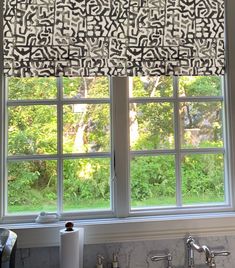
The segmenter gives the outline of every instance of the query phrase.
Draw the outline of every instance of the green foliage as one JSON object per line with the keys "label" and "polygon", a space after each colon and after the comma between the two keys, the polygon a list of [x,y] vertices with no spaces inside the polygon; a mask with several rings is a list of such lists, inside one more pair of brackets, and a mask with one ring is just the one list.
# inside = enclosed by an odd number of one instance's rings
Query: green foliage
{"label": "green foliage", "polygon": [[[130,129],[136,129],[130,132],[131,150],[175,149],[174,112],[172,77],[135,77],[133,81],[133,90],[130,90],[130,97],[159,98],[169,98],[169,101],[158,102],[130,103]],[[43,161],[11,161],[7,164],[9,169],[8,180],[8,201],[9,211],[26,210],[26,211],[47,209],[56,210],[57,192],[57,162],[53,160]],[[8,150],[9,155],[20,155],[57,154],[57,112],[55,106],[44,105],[34,105],[9,107]],[[77,158],[63,161],[63,191],[65,209],[110,208],[110,158]],[[106,103],[98,104],[89,103],[85,104],[72,104],[63,105],[63,153],[110,152],[110,105]],[[157,154],[153,156],[140,156],[132,158],[130,171],[132,206],[176,205],[176,195],[175,155],[161,155]],[[208,154],[202,155],[193,154],[182,156],[181,164],[183,204],[204,202],[223,201],[224,197],[224,184],[223,155],[217,154]],[[222,109],[220,101],[210,104],[203,102],[182,102],[179,108],[179,112],[181,144],[183,148],[219,148],[223,147],[222,118]],[[40,99],[53,98],[57,95],[56,88],[56,79],[50,78],[11,78],[9,82],[9,99]],[[83,98],[98,98],[102,100],[109,97],[109,82],[107,78],[63,78],[63,96],[71,100]],[[180,84],[179,96],[183,97],[192,96],[217,96],[221,94],[220,77],[182,77],[178,79]],[[193,136],[193,132],[198,130],[198,135]]]}
{"label": "green foliage", "polygon": [[56,96],[57,91],[56,82],[56,78],[37,78],[39,77],[31,78],[25,78],[23,79],[14,77],[10,79],[9,78],[8,88],[9,90],[8,95],[9,99],[13,100],[32,99],[48,99],[55,98]]}
{"label": "green foliage", "polygon": [[109,85],[108,78],[106,77],[86,78],[78,77],[68,78],[70,77],[66,77],[64,78],[63,79],[63,88],[64,96],[67,98],[109,98]]}
{"label": "green foliage", "polygon": [[207,195],[213,197],[220,197],[223,202],[224,194],[224,180],[223,155],[204,154],[206,155],[190,155],[185,156],[182,160],[182,176],[183,180],[182,181],[183,199],[187,200],[188,196],[197,196],[200,202],[200,198]]}
{"label": "green foliage", "polygon": [[191,77],[187,76],[189,77],[181,77],[179,81],[179,95],[182,96],[220,96],[221,94],[221,78],[218,76],[207,76]]}
{"label": "green foliage", "polygon": [[[195,102],[191,103],[182,103],[181,108],[181,116],[184,117],[181,124],[184,124],[184,139],[182,143],[184,148],[202,147],[219,147],[219,144],[222,144],[223,138],[222,115],[222,106],[221,102],[209,102],[211,103],[203,102]],[[193,134],[194,131],[196,131],[197,135]]]}
{"label": "green foliage", "polygon": [[131,181],[132,199],[142,201],[153,197],[157,199],[160,197],[170,197],[175,196],[175,164],[174,157],[170,156],[160,156],[156,157],[149,156],[137,157],[131,160]]}
{"label": "green foliage", "polygon": [[85,131],[84,136],[87,140],[90,148],[87,149],[87,151],[100,151],[105,152],[110,151],[110,126],[109,113],[110,109],[109,105],[103,104],[100,104],[96,105],[88,105],[87,110],[87,112],[84,118],[84,121],[87,122],[87,127]]}
{"label": "green foliage", "polygon": [[136,119],[138,123],[139,134],[140,133],[139,137],[132,145],[132,150],[157,149],[166,149],[174,147],[173,130],[173,105],[170,103],[151,103],[145,104],[136,105],[135,110],[136,108]]}
{"label": "green foliage", "polygon": [[9,154],[27,154],[31,155],[34,154],[55,153],[57,146],[56,142],[57,140],[57,129],[56,108],[52,106],[41,106],[43,105],[35,106],[26,107],[22,106],[13,107],[9,108],[9,113],[8,142],[8,146]]}
{"label": "green foliage", "polygon": [[173,81],[172,77],[168,76],[163,76],[157,77],[134,77],[133,80],[133,90],[134,91],[130,92],[130,97],[172,97],[173,95]]}
{"label": "green foliage", "polygon": [[64,160],[64,193],[65,203],[70,203],[71,201],[92,200],[101,199],[107,201],[107,205],[110,198],[110,184],[109,180],[110,176],[110,161],[107,159],[97,159]]}
{"label": "green foliage", "polygon": [[56,201],[56,186],[57,182],[56,169],[56,161],[25,161],[23,162],[11,162],[8,166],[9,170],[8,177],[8,203],[10,207],[17,205],[27,205],[32,207],[41,205],[46,202],[53,205],[53,209],[55,209]]}

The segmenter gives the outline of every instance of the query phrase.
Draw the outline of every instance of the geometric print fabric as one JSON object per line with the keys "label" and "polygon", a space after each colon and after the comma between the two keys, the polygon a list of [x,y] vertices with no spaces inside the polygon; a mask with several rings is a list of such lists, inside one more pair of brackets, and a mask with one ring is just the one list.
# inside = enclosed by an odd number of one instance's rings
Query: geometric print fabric
{"label": "geometric print fabric", "polygon": [[4,71],[6,75],[19,77],[32,76],[135,76],[178,75],[224,75],[225,62],[224,43],[224,0],[5,0],[4,7]]}

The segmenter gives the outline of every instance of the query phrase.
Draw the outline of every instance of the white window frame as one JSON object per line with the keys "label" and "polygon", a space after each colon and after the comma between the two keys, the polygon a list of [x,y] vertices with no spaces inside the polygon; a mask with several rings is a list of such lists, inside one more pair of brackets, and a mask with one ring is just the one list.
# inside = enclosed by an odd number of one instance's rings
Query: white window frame
{"label": "white window frame", "polygon": [[[55,97],[51,99],[9,100],[7,98],[8,78],[4,79],[6,91],[5,102],[7,105],[5,112],[4,110],[5,116],[4,124],[5,132],[5,138],[4,140],[5,144],[4,171],[5,183],[4,187],[5,191],[3,194],[3,206],[4,204],[3,212],[4,218],[13,219],[16,221],[19,217],[19,223],[23,219],[33,221],[38,213],[30,213],[26,212],[20,216],[12,213],[7,213],[6,209],[7,205],[7,168],[8,162],[40,160],[55,160],[57,163],[57,210],[56,212],[61,215],[61,219],[76,218],[74,219],[91,218],[103,218],[114,217],[112,201],[111,204],[110,209],[98,210],[89,210],[70,212],[63,212],[63,161],[66,160],[87,158],[87,159],[108,157],[112,161],[112,149],[110,152],[78,153],[63,153],[63,109],[64,105],[85,104],[110,104],[110,115],[111,113],[111,99],[107,98],[102,98],[98,99],[94,98],[83,98],[79,99],[73,98],[67,98],[63,96],[63,77],[58,77],[56,80],[57,93]],[[38,154],[30,155],[7,155],[7,138],[8,134],[7,131],[8,127],[7,124],[8,120],[7,115],[7,108],[22,106],[24,107],[38,105],[53,106],[57,108],[57,152],[53,154],[36,155]],[[111,184],[110,194],[112,197],[113,188]],[[114,169],[110,168],[111,172]],[[113,166],[112,162],[110,166]]]}
{"label": "white window frame", "polygon": [[[187,213],[221,211],[231,210],[230,193],[228,189],[230,189],[230,176],[226,172],[228,169],[229,163],[229,159],[226,159],[228,146],[227,141],[229,137],[226,136],[228,127],[225,119],[227,118],[226,110],[222,107],[223,121],[223,138],[224,146],[221,148],[196,148],[190,149],[182,148],[180,142],[180,133],[179,129],[180,125],[179,118],[179,106],[181,102],[198,103],[203,103],[220,102],[225,103],[226,90],[224,90],[224,79],[221,79],[221,86],[222,96],[193,97],[189,96],[185,97],[180,97],[178,93],[179,83],[179,77],[173,77],[173,97],[161,98],[130,98],[128,103],[162,103],[164,102],[173,104],[174,110],[174,132],[175,148],[167,150],[165,149],[157,150],[135,151],[130,152],[130,155],[136,156],[149,155],[147,156],[171,155],[175,155],[175,164],[176,186],[176,205],[169,209],[165,207],[149,208],[133,208],[130,213],[133,215],[154,215]],[[219,153],[224,155],[224,166],[225,174],[224,187],[225,201],[220,203],[197,204],[187,205],[183,205],[182,198],[182,191],[181,187],[182,181],[181,169],[180,168],[181,164],[180,162],[181,156],[189,154],[215,154]]]}
{"label": "white window frame", "polygon": [[[231,210],[229,199],[230,195],[228,191],[230,182],[229,174],[226,174],[225,185],[225,202],[216,204],[214,203],[182,206],[181,185],[180,162],[181,156],[185,154],[208,154],[219,153],[224,154],[227,150],[223,148],[206,148],[184,149],[180,149],[179,114],[179,106],[181,102],[211,102],[218,101],[224,102],[224,97],[219,96],[207,97],[182,97],[178,96],[178,86],[179,79],[174,76],[172,80],[173,86],[173,96],[166,98],[139,98],[129,97],[129,78],[110,78],[110,91],[113,97],[100,99],[90,98],[83,99],[63,98],[63,77],[56,78],[57,96],[53,99],[13,100],[6,98],[7,107],[4,111],[5,115],[4,125],[5,135],[4,177],[3,214],[4,218],[14,219],[15,221],[19,218],[17,214],[8,214],[6,210],[8,202],[7,189],[7,167],[9,162],[40,160],[55,160],[57,163],[57,212],[63,219],[74,218],[72,219],[95,218],[126,217],[133,216],[172,214],[187,213],[221,211]],[[106,157],[111,159],[111,185],[110,194],[111,208],[102,210],[89,210],[69,212],[63,211],[63,160],[87,158],[89,159],[95,158]],[[37,155],[13,155],[7,156],[8,119],[7,109],[13,107],[27,107],[38,105],[52,106],[57,108],[57,153],[53,154]],[[131,194],[129,174],[130,162],[129,158],[133,156],[140,156],[142,155],[154,156],[165,155],[171,155],[175,157],[176,191],[176,204],[168,207],[164,206],[158,207],[135,208],[131,209],[130,204],[130,198]],[[111,152],[77,153],[63,153],[63,109],[64,105],[73,105],[76,104],[109,104],[112,124]],[[171,149],[132,151],[129,152],[129,105],[132,103],[144,104],[151,103],[166,103],[171,103],[173,108],[174,124],[175,148]],[[30,213],[26,212],[20,216],[19,223],[23,218],[32,220],[36,218],[36,213]],[[8,80],[6,77],[5,82],[5,94],[7,98]],[[224,133],[227,133],[227,126],[224,126]],[[226,171],[228,161],[224,161]],[[226,138],[224,141],[226,148]]]}
{"label": "white window frame", "polygon": [[[129,219],[115,219],[78,221],[77,223],[85,228],[86,237],[85,241],[87,244],[92,243],[115,242],[143,240],[149,240],[161,238],[169,238],[184,237],[186,232],[199,235],[223,235],[235,233],[235,215],[234,211],[235,205],[233,195],[231,201],[231,206],[227,211],[206,213],[206,210],[197,214],[183,213],[182,212],[177,215],[164,215],[163,211],[161,216],[155,216],[150,212],[149,217],[137,217]],[[226,110],[228,126],[228,154],[230,166],[229,171],[231,178],[230,190],[233,194],[235,190],[234,183],[235,185],[235,131],[235,106],[235,45],[234,32],[235,18],[234,14],[235,10],[235,2],[232,0],[226,0],[226,49],[227,47],[226,64],[227,67],[225,79],[225,84],[229,90],[225,97],[229,107]],[[17,231],[20,237],[19,246],[24,247],[37,246],[58,245],[57,229],[62,227],[63,223],[52,226],[39,226],[35,224],[22,224],[18,225],[10,224],[3,224],[12,221],[9,219],[3,219],[3,192],[4,188],[3,177],[4,160],[2,154],[0,156],[0,173],[1,177],[0,184],[0,219],[2,223],[1,227],[6,226]],[[127,212],[127,208],[122,209],[122,202],[128,202],[129,200],[127,192],[130,186],[125,181],[122,186],[116,189],[114,196],[119,196],[121,193],[126,200],[120,198],[119,202],[115,201],[120,209],[115,211],[118,217],[126,217]],[[1,114],[3,115],[3,108],[5,104],[4,96],[1,96]],[[4,128],[0,123],[0,131],[1,139],[4,138]],[[1,54],[0,63],[0,72],[3,73],[3,58]],[[0,82],[2,95],[4,95],[3,90],[3,76],[0,76]],[[124,176],[128,176],[128,170],[124,169],[122,172],[122,179],[124,180]],[[122,165],[120,157],[120,162],[115,160],[115,166]],[[118,79],[113,82],[114,86],[118,86]],[[3,51],[3,45],[0,41],[0,51]],[[4,145],[1,141],[1,153],[4,149]],[[2,22],[0,22],[0,31],[2,35]],[[113,138],[118,139],[117,131]],[[42,234],[48,234],[47,237],[42,238]],[[24,217],[21,222],[28,221]],[[117,178],[121,174],[116,174]],[[2,5],[0,11],[2,14]],[[128,105],[127,102],[124,106]]]}

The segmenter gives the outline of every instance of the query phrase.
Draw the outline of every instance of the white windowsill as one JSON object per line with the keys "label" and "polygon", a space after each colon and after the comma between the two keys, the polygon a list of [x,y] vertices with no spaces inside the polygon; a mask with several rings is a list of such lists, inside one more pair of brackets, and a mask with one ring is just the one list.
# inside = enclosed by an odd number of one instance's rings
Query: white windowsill
{"label": "white windowsill", "polygon": [[[190,234],[197,236],[207,237],[208,236],[235,235],[235,213],[225,212],[227,213],[222,213],[186,215],[154,217],[145,217],[122,219],[90,220],[74,221],[76,227],[84,227],[85,233],[85,244],[113,243],[114,242],[141,241],[163,239],[183,238]],[[33,223],[29,224],[4,224],[0,225],[0,228],[8,228],[14,230],[18,235],[18,247],[23,248],[40,247],[59,246],[59,230],[63,228],[65,222],[57,222],[59,223],[47,224],[39,224]]]}

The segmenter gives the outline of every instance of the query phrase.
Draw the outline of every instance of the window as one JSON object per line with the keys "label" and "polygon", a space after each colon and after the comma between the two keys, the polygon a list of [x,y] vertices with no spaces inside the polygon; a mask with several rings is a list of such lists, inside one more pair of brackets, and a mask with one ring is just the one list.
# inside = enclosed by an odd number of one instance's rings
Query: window
{"label": "window", "polygon": [[230,205],[227,139],[226,110],[227,104],[224,97],[223,79],[219,77],[179,77],[162,76],[160,77],[110,78],[103,77],[89,78],[7,78],[5,87],[7,92],[6,123],[5,178],[4,207],[5,215],[14,217],[18,214],[34,214],[43,210],[61,213],[65,218],[72,215],[79,218],[105,217],[169,213],[168,214],[191,211],[221,210],[228,209]]}
{"label": "window", "polygon": [[224,157],[225,151],[225,138],[226,128],[224,118],[223,80],[219,77],[199,77],[145,77],[132,79],[129,102],[130,112],[130,150],[131,206],[133,210],[153,208],[157,206],[162,208],[167,206],[171,207],[184,208],[191,206],[212,206],[226,203],[229,197],[227,189],[229,179],[225,179],[224,172],[227,164]]}
{"label": "window", "polygon": [[8,177],[7,190],[7,213],[29,213],[43,211],[57,211],[62,212],[89,210],[107,210],[111,208],[110,195],[111,160],[110,103],[109,83],[108,78],[9,78],[7,83],[8,93],[8,104],[7,119],[8,125],[8,157],[6,173]]}

